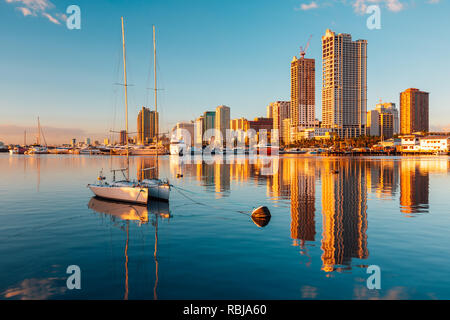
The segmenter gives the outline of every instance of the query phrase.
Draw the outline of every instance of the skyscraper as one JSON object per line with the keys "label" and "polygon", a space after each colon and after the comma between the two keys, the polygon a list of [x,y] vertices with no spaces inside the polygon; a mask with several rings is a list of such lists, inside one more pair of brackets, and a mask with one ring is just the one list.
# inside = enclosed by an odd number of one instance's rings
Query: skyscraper
{"label": "skyscraper", "polygon": [[400,126],[398,109],[396,107],[395,103],[390,102],[386,103],[384,103],[380,102],[380,103],[376,105],[375,109],[379,111],[381,113],[391,113],[393,116],[393,134],[399,134],[400,132]]}
{"label": "skyscraper", "polygon": [[302,52],[300,58],[294,56],[291,62],[291,96],[290,111],[291,125],[295,133],[300,130],[299,129],[307,127],[313,127],[315,119],[315,60],[304,58],[304,52]]}
{"label": "skyscraper", "polygon": [[157,129],[159,121],[159,117],[157,111],[150,111],[147,107],[142,107],[138,115],[137,120],[137,140],[138,144],[145,144],[149,142],[149,140],[154,138],[157,134]]}
{"label": "skyscraper", "polygon": [[400,93],[400,121],[401,125],[400,128],[401,134],[410,134],[415,132],[424,131],[429,131],[429,93],[421,91],[418,89],[410,88]]}
{"label": "skyscraper", "polygon": [[225,142],[226,140],[226,130],[231,128],[230,127],[230,108],[224,105],[223,105],[216,107],[215,118],[215,129],[217,129],[221,132],[223,141]]}
{"label": "skyscraper", "polygon": [[322,91],[322,126],[329,128],[334,128],[340,137],[355,137],[365,134],[367,103],[367,40],[360,40],[352,41],[351,34],[336,34],[327,28],[325,35],[322,38],[322,58],[323,68]]}

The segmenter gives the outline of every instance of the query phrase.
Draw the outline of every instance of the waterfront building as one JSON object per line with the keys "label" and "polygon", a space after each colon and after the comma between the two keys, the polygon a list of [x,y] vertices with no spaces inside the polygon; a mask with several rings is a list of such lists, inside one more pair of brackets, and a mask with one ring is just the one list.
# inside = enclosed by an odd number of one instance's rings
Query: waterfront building
{"label": "waterfront building", "polygon": [[284,120],[290,118],[290,106],[291,102],[289,101],[277,101],[269,104],[267,108],[272,110],[272,117],[267,117],[273,119],[273,128],[274,130],[278,130],[278,134],[280,139],[283,144],[287,143],[287,139],[286,138],[283,134],[283,128],[282,128]]}
{"label": "waterfront building", "polygon": [[302,139],[331,139],[332,137],[332,129],[328,128],[323,128],[317,127],[315,128],[306,128],[296,133],[297,135],[297,140]]}
{"label": "waterfront building", "polygon": [[214,111],[205,111],[203,115],[204,123],[203,128],[204,126],[204,131],[206,131],[209,129],[214,129],[215,127],[215,118],[216,112]]}
{"label": "waterfront building", "polygon": [[400,128],[401,134],[410,134],[416,132],[425,132],[429,131],[429,93],[421,91],[415,88],[410,88],[400,93]]}
{"label": "waterfront building", "polygon": [[441,136],[428,136],[420,138],[420,150],[426,152],[449,152],[450,136],[447,136],[443,135]]}
{"label": "waterfront building", "polygon": [[380,121],[379,123],[380,117],[380,112],[377,110],[371,110],[367,112],[366,130],[366,134],[368,135],[375,136],[379,136],[380,134]]}
{"label": "waterfront building", "polygon": [[142,107],[138,115],[137,120],[137,144],[147,144],[153,139],[157,136],[158,130],[159,120],[159,116],[156,111],[152,111],[148,108]]}
{"label": "waterfront building", "polygon": [[267,108],[267,118],[273,118],[273,108],[272,103],[268,105]]}
{"label": "waterfront building", "polygon": [[315,59],[309,59],[304,57],[305,52],[301,52],[300,58],[294,56],[291,62],[291,93],[290,110],[289,115],[294,132],[306,127],[313,127],[315,123]]}
{"label": "waterfront building", "polygon": [[[192,146],[194,142],[194,136],[195,138],[194,131],[194,124],[193,120],[188,122],[179,122],[173,127],[172,131],[172,135],[175,135],[178,139],[182,137],[184,141],[187,146]],[[185,136],[188,135],[190,136]]]}
{"label": "waterfront building", "polygon": [[252,121],[248,121],[248,125],[249,129],[252,129],[256,131],[257,135],[257,141],[259,142],[260,135],[260,131],[262,130],[266,130],[267,136],[267,142],[270,142],[271,136],[271,131],[273,128],[273,119],[271,118],[257,117]]}
{"label": "waterfront building", "polygon": [[91,141],[90,138],[86,138],[85,140],[85,144],[86,146],[90,146],[91,145]]}
{"label": "waterfront building", "polygon": [[367,104],[367,40],[361,40],[352,41],[351,34],[336,34],[327,28],[325,35],[322,38],[322,62],[323,66],[322,87],[322,126],[334,129],[341,138],[350,138],[365,135]]}
{"label": "waterfront building", "polygon": [[381,113],[391,113],[393,116],[393,134],[395,135],[400,133],[399,110],[398,112],[398,110],[395,103],[389,102],[384,102],[386,103],[379,102],[381,103],[376,104],[375,110],[376,110]]}
{"label": "waterfront building", "polygon": [[203,128],[204,118],[205,117],[201,116],[200,117],[196,119],[194,126],[194,145],[198,147],[201,147],[203,144],[203,136],[204,132]]}
{"label": "waterfront building", "polygon": [[410,134],[412,135],[405,135],[401,136],[401,151],[408,152],[415,152],[419,151],[420,147],[420,135]]}
{"label": "waterfront building", "polygon": [[107,138],[106,137],[103,141],[103,143],[105,146],[110,144],[110,140]]}
{"label": "waterfront building", "polygon": [[219,130],[221,132],[223,141],[226,141],[226,130],[231,128],[230,127],[230,108],[227,106],[223,105],[216,107],[215,118],[215,129]]}
{"label": "waterfront building", "polygon": [[289,118],[282,120],[281,129],[281,143],[284,145],[289,145],[291,142],[292,141],[291,136],[291,119]]}

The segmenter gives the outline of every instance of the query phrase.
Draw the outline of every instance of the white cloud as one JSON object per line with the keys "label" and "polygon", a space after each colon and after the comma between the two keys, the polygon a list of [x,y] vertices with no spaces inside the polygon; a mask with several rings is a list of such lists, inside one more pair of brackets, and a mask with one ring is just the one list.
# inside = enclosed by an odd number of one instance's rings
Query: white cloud
{"label": "white cloud", "polygon": [[17,7],[16,9],[21,12],[24,16],[33,15],[33,14],[28,8],[22,7]]}
{"label": "white cloud", "polygon": [[[405,9],[405,7],[404,3],[400,0],[354,0],[352,5],[354,9],[355,12],[359,14],[365,14],[368,6],[368,4],[384,4],[386,8],[390,11],[394,12],[398,12],[404,9]],[[430,0],[433,1],[437,1],[435,0]]]}
{"label": "white cloud", "polygon": [[46,13],[41,14],[45,17],[51,22],[55,24],[60,24],[60,22],[55,18],[51,15],[47,13]]}
{"label": "white cloud", "polygon": [[296,10],[304,10],[304,11],[318,8],[318,5],[316,1],[312,1],[312,2],[308,4],[304,3],[303,2],[300,6],[300,8],[296,8]]}
{"label": "white cloud", "polygon": [[48,11],[54,11],[55,5],[49,0],[5,0],[7,3],[21,5],[15,8],[19,11],[25,16],[39,16],[43,17],[47,19],[51,22],[55,24],[60,24],[61,20],[63,22],[67,19],[66,15],[58,12],[52,13]]}

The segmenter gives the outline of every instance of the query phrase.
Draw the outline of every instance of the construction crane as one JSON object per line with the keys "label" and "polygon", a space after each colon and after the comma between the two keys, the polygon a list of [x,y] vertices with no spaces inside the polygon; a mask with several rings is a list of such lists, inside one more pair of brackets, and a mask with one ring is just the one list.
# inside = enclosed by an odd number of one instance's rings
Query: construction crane
{"label": "construction crane", "polygon": [[312,37],[312,36],[311,34],[304,49],[302,48],[304,47],[300,46],[300,54],[301,58],[305,58],[304,57],[309,46],[310,41]]}

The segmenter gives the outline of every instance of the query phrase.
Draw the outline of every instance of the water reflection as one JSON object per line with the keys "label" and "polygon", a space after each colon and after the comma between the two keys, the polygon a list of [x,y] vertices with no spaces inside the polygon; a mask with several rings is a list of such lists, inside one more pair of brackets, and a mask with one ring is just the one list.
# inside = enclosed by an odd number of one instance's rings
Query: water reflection
{"label": "water reflection", "polygon": [[343,160],[339,165],[339,173],[336,174],[332,173],[331,166],[335,163],[329,162],[324,162],[322,178],[322,209],[323,209],[322,270],[329,272],[337,270],[340,271],[351,268],[351,258],[366,259],[369,255],[367,247],[367,194],[366,179],[361,162],[357,161],[352,162]]}
{"label": "water reflection", "polygon": [[[154,253],[153,255],[155,267],[155,278],[153,290],[154,300],[158,299],[157,292],[159,277],[158,244],[158,219],[170,219],[171,217],[169,206],[167,202],[152,201],[149,205],[130,204],[101,199],[96,197],[92,197],[88,204],[89,208],[96,212],[110,217],[113,224],[126,231],[126,238],[124,254],[125,283],[124,286],[124,300],[128,300],[129,294],[129,270],[128,265],[129,261],[128,252],[129,248],[130,226],[130,222],[138,222],[138,225],[149,223],[149,215],[153,216],[152,224],[155,228],[154,237]],[[125,226],[117,224],[119,222],[124,222]]]}
{"label": "water reflection", "polygon": [[[308,257],[307,266],[311,261],[308,252],[308,244],[316,242],[316,214],[322,215],[322,229],[321,250],[322,270],[327,273],[335,271],[341,272],[352,268],[352,259],[367,259],[369,256],[367,234],[368,192],[382,200],[395,200],[400,190],[399,203],[402,213],[409,217],[416,213],[428,212],[429,172],[448,174],[448,159],[431,158],[393,159],[335,158],[282,157],[274,161],[276,169],[273,175],[262,175],[263,163],[258,159],[254,161],[235,159],[226,163],[222,160],[208,164],[200,160],[195,163],[184,163],[171,160],[170,166],[173,173],[180,172],[193,178],[209,192],[215,192],[217,198],[229,195],[234,184],[240,185],[252,183],[267,185],[267,197],[276,203],[282,200],[289,200],[291,219],[290,233],[294,246],[299,246],[301,254]],[[321,199],[316,199],[317,180],[320,186]],[[321,212],[317,212],[318,201],[321,201]]]}
{"label": "water reflection", "polygon": [[405,161],[401,163],[401,171],[400,176],[401,178],[400,200],[400,204],[401,212],[409,215],[417,213],[424,213],[428,212],[429,184],[429,174],[421,162],[413,161]]}

